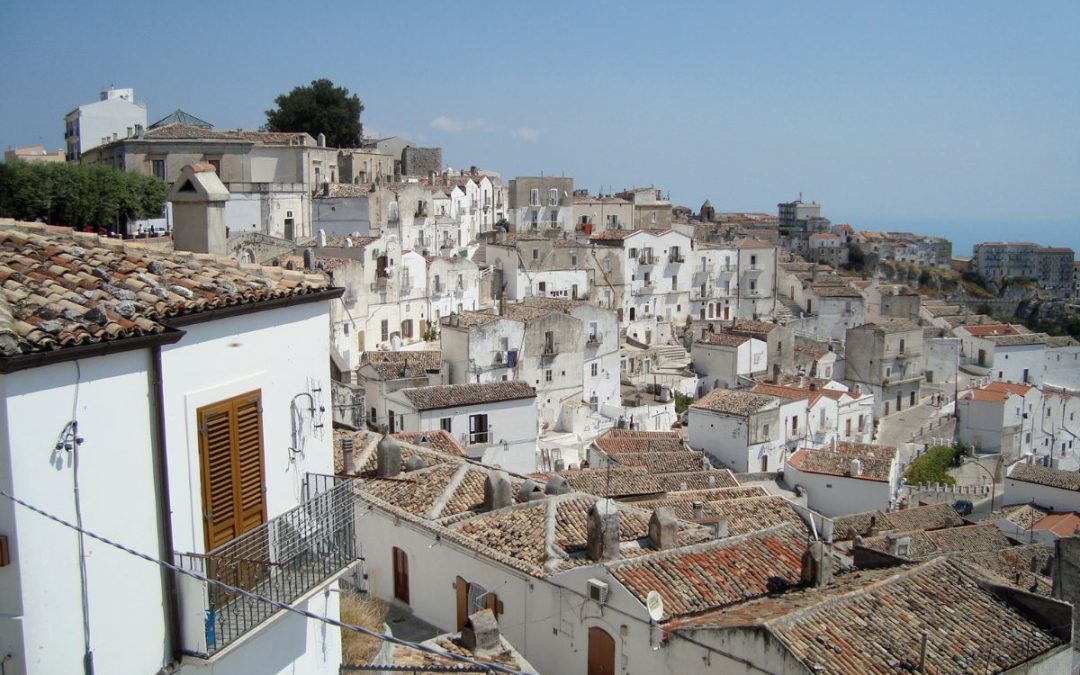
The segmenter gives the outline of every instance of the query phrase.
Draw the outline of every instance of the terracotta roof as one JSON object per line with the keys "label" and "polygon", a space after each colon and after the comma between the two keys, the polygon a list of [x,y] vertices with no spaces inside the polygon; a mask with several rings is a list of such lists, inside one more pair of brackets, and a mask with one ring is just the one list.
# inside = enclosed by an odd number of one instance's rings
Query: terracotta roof
{"label": "terracotta roof", "polygon": [[708,333],[695,341],[700,344],[722,346],[729,347],[737,347],[752,339],[751,336],[722,332],[716,333]]}
{"label": "terracotta roof", "polygon": [[485,312],[463,311],[454,315],[442,317],[440,322],[442,326],[469,328],[473,327],[486,325],[497,321],[505,317],[491,313]]}
{"label": "terracotta roof", "polygon": [[801,589],[682,622],[675,629],[702,628],[765,631],[809,672],[889,674],[917,669],[923,635],[928,637],[927,652],[934,673],[1005,672],[1066,643],[1062,630],[1032,621],[1028,612],[972,578],[972,571],[957,561],[942,559],[922,564],[836,575],[832,584],[823,589]]}
{"label": "terracotta roof", "polygon": [[1003,581],[1018,588],[1045,596],[1049,596],[1052,590],[1051,569],[1053,554],[1053,548],[1039,544],[1031,544],[1006,548],[995,551],[967,554],[962,555],[957,558],[998,577]]}
{"label": "terracotta roof", "polygon": [[916,322],[900,319],[894,320],[885,320],[875,323],[868,323],[854,328],[851,330],[872,330],[879,333],[888,334],[913,331],[921,331],[921,327]]}
{"label": "terracotta roof", "polygon": [[[887,483],[890,478],[893,463],[891,459],[878,459],[840,454],[824,450],[814,450],[801,447],[786,460],[786,464],[797,470],[807,473],[821,474]],[[852,464],[855,460],[861,464],[861,473],[857,475],[852,473]]]}
{"label": "terracotta roof", "polygon": [[552,475],[560,475],[572,489],[601,497],[625,497],[657,494],[664,492],[663,488],[649,471],[641,467],[613,467],[611,468],[589,468],[550,473],[542,473],[532,474],[533,477],[545,481]]}
{"label": "terracotta roof", "polygon": [[536,306],[518,303],[516,304],[507,304],[502,313],[502,317],[523,322],[527,322],[551,314],[557,310],[551,307]]}
{"label": "terracotta roof", "polygon": [[889,548],[889,538],[908,537],[910,544],[907,559],[916,560],[951,553],[971,553],[997,550],[1013,546],[1014,542],[1010,539],[993,523],[979,524],[927,531],[921,530],[903,531],[895,530],[886,535],[864,538],[861,545],[865,548],[886,552]]}
{"label": "terracotta roof", "polygon": [[372,191],[370,186],[357,184],[343,183],[329,183],[328,194],[324,195],[321,188],[314,195],[314,199],[333,198],[349,198],[368,197]]}
{"label": "terracotta roof", "polygon": [[861,300],[863,296],[859,291],[846,285],[837,285],[815,284],[811,286],[812,292],[820,297],[828,297],[851,298]]}
{"label": "terracotta roof", "polygon": [[398,432],[390,435],[403,442],[459,457],[465,457],[466,453],[464,449],[452,434],[442,429],[432,431]]}
{"label": "terracotta roof", "polygon": [[792,526],[805,536],[810,531],[792,502],[778,495],[763,496],[717,501],[712,502],[710,508],[716,515],[708,520],[723,520],[727,521],[729,537],[765,529],[776,525],[787,524]]}
{"label": "terracotta roof", "polygon": [[856,535],[869,536],[872,530],[880,531],[895,530],[930,530],[963,525],[963,520],[949,504],[934,504],[885,513],[876,510],[834,518],[834,540],[841,541],[853,539]]}
{"label": "terracotta roof", "polygon": [[610,573],[643,604],[650,590],[658,592],[663,600],[664,620],[735,604],[765,595],[781,584],[796,585],[800,580],[802,554],[805,550],[804,535],[792,526],[782,526],[740,537],[734,537],[689,547],[649,554],[632,560],[609,565]]}
{"label": "terracotta roof", "polygon": [[992,336],[985,338],[997,346],[1018,346],[1047,344],[1047,337],[1045,334],[1033,333],[1025,334],[998,336]]}
{"label": "terracotta roof", "polygon": [[413,378],[423,377],[429,374],[440,372],[443,354],[439,351],[380,351],[366,350],[361,358],[360,367],[370,365],[381,378],[388,380],[392,379]]}
{"label": "terracotta roof", "polygon": [[1080,491],[1080,473],[1076,472],[1049,468],[1034,464],[1016,463],[1009,472],[1008,478],[1015,480],[1071,491]]}
{"label": "terracotta roof", "polygon": [[753,336],[757,334],[767,334],[781,326],[773,322],[745,319],[737,319],[732,325],[728,327],[728,332],[744,332]]}
{"label": "terracotta roof", "polygon": [[512,400],[535,398],[535,389],[522,381],[509,380],[494,382],[428,386],[402,389],[401,393],[406,396],[417,410],[430,410],[461,406],[468,406]]}
{"label": "terracotta roof", "polygon": [[775,385],[763,383],[759,383],[749,390],[754,393],[790,400],[808,399],[812,393],[807,389]]}
{"label": "terracotta roof", "polygon": [[706,471],[697,471],[662,474],[654,477],[665,492],[674,492],[684,490],[700,490],[704,489],[738,487],[739,483],[731,472],[726,469],[714,469]]}
{"label": "terracotta roof", "polygon": [[1080,515],[1074,512],[1067,513],[1057,513],[1048,515],[1035,523],[1031,526],[1031,530],[1036,531],[1048,531],[1060,537],[1070,537],[1077,533],[1080,528]]}
{"label": "terracotta roof", "polygon": [[[518,654],[513,650],[512,646],[504,637],[500,637],[500,648],[491,652],[474,652],[466,647],[459,635],[447,635],[438,636],[423,643],[444,652],[467,657],[481,663],[495,664],[516,672],[535,673],[536,671]],[[399,645],[393,650],[393,665],[404,669],[412,675],[434,675],[438,673],[457,672],[465,673],[474,672],[460,660]]]}
{"label": "terracotta roof", "polygon": [[837,441],[835,447],[831,446],[826,450],[839,454],[851,457],[866,457],[880,459],[894,459],[897,455],[897,447],[849,441]]}
{"label": "terracotta roof", "polygon": [[615,455],[623,453],[666,452],[682,451],[687,449],[680,434],[673,432],[655,432],[618,429],[613,428],[604,432],[593,441],[598,449],[609,455]]}
{"label": "terracotta roof", "polygon": [[636,507],[653,509],[663,507],[670,507],[677,519],[691,521],[695,519],[694,502],[701,502],[703,507],[703,520],[715,521],[724,518],[727,514],[717,509],[715,504],[726,501],[762,497],[768,497],[769,493],[761,486],[740,486],[736,487],[678,492],[657,499],[637,500],[632,502]]}
{"label": "terracotta roof", "polygon": [[142,134],[141,139],[164,139],[225,140],[244,140],[232,132],[218,131],[200,126],[177,123],[148,129]]}
{"label": "terracotta roof", "polygon": [[1019,332],[1010,324],[991,324],[987,325],[966,326],[962,329],[974,337],[984,337],[1004,335],[1015,335]]}
{"label": "terracotta roof", "polygon": [[653,474],[693,471],[704,469],[704,456],[701,452],[686,450],[669,452],[652,451],[640,453],[624,453],[614,456],[613,460],[617,465],[627,467],[643,467]]}
{"label": "terracotta roof", "polygon": [[691,407],[730,415],[747,416],[769,407],[776,402],[771,396],[744,390],[730,390],[721,388],[713,390],[700,399],[693,403]]}
{"label": "terracotta roof", "polygon": [[1046,510],[1035,506],[1031,504],[1017,504],[1015,505],[1007,505],[1001,509],[1005,520],[1021,528],[1026,529],[1046,516],[1049,512]]}
{"label": "terracotta roof", "polygon": [[276,268],[242,264],[234,260],[200,254],[170,253],[145,245],[125,243],[67,230],[26,224],[12,225],[10,220],[0,228],[0,356],[14,356],[165,332],[170,319],[230,306],[247,305],[330,290],[326,277]]}

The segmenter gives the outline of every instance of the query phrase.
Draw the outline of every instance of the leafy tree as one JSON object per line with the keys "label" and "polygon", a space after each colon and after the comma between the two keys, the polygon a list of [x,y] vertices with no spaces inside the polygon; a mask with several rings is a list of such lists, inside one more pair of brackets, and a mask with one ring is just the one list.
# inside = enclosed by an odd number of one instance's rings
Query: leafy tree
{"label": "leafy tree", "polygon": [[106,227],[129,220],[158,217],[164,210],[167,189],[163,182],[153,177],[124,172],[104,165],[87,166],[55,163],[44,164],[16,161],[0,165],[0,216],[80,228],[89,225]]}
{"label": "leafy tree", "polygon": [[961,443],[954,446],[934,446],[910,463],[904,474],[904,478],[909,485],[925,483],[929,484],[938,483],[949,485],[955,484],[955,479],[947,473],[949,469],[959,466],[964,456],[972,454],[970,447]]}
{"label": "leafy tree", "polygon": [[674,397],[676,414],[680,415],[688,410],[689,407],[694,401],[693,397],[677,392],[676,391]]}
{"label": "leafy tree", "polygon": [[336,86],[329,79],[316,79],[308,86],[297,86],[291,92],[275,97],[276,108],[265,111],[267,121],[263,129],[269,131],[292,132],[305,132],[313,136],[324,133],[329,147],[351,148],[360,146],[362,131],[360,116],[364,108],[356,94],[350,95],[348,89]]}
{"label": "leafy tree", "polygon": [[857,271],[861,271],[864,269],[866,258],[865,254],[860,245],[856,243],[852,243],[849,247],[848,262],[848,267],[853,270]]}

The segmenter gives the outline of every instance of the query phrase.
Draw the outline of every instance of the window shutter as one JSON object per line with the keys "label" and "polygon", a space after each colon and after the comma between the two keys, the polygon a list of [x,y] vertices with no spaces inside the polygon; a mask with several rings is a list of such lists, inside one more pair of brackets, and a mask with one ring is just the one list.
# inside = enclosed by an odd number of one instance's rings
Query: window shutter
{"label": "window shutter", "polygon": [[198,415],[202,460],[204,517],[208,550],[233,538],[235,534],[236,511],[233,490],[233,480],[232,435],[229,404],[227,403],[200,409]]}
{"label": "window shutter", "polygon": [[208,552],[266,521],[264,490],[265,477],[261,415],[261,393],[256,391],[198,409],[197,414],[202,472],[202,486],[206,545]]}

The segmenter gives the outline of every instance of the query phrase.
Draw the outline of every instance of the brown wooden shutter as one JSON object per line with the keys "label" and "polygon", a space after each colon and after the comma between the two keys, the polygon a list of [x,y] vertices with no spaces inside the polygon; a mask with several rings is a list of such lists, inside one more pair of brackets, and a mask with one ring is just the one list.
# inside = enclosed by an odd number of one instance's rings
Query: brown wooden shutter
{"label": "brown wooden shutter", "polygon": [[202,487],[206,545],[208,552],[266,521],[264,490],[265,478],[261,416],[261,393],[256,391],[198,409],[197,419],[202,470]]}

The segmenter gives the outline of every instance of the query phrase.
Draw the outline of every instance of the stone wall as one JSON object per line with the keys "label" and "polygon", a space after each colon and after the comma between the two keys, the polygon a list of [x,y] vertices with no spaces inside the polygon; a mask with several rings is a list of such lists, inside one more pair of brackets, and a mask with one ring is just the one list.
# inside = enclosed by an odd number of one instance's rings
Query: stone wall
{"label": "stone wall", "polygon": [[440,172],[442,168],[442,148],[419,148],[410,146],[403,149],[401,160],[401,171],[403,175],[418,176],[427,176],[433,172]]}

